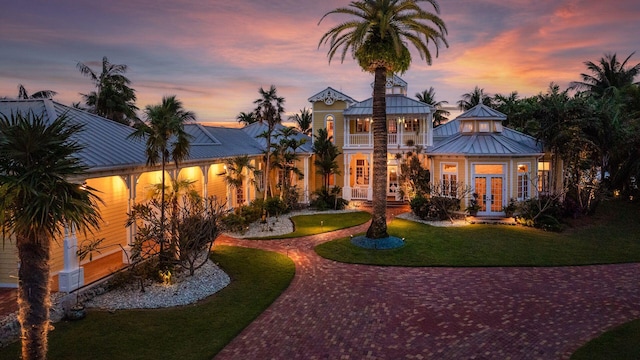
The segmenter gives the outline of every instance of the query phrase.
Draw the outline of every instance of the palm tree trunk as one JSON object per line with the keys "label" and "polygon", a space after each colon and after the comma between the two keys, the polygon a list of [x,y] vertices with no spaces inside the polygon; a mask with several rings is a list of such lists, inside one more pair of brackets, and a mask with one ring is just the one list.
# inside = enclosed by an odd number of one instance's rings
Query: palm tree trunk
{"label": "palm tree trunk", "polygon": [[17,242],[20,263],[19,274],[18,302],[19,308],[18,319],[21,325],[22,347],[22,360],[45,359],[48,347],[47,338],[49,329],[50,287],[49,269],[50,247],[50,239],[43,235],[32,238],[28,237],[18,237]]}
{"label": "palm tree trunk", "polygon": [[165,150],[163,149],[162,157],[161,180],[161,211],[160,228],[159,251],[159,256],[160,268],[164,270],[168,262],[167,257],[165,251],[165,214],[166,210],[165,201],[165,175],[166,161]]}
{"label": "palm tree trunk", "polygon": [[386,107],[385,89],[386,79],[386,69],[383,67],[378,67],[375,71],[374,89],[373,98],[373,138],[374,142],[373,147],[373,186],[372,209],[372,221],[370,226],[367,231],[366,236],[372,239],[376,239],[388,237],[386,221],[386,208],[387,202],[386,198],[387,182],[387,130]]}

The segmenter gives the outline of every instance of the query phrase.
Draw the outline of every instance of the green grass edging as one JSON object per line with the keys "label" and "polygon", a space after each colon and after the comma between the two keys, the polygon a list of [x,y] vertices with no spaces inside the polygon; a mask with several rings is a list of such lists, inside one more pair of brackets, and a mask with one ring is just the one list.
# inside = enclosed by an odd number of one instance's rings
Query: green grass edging
{"label": "green grass edging", "polygon": [[578,350],[571,356],[571,360],[596,360],[605,359],[628,360],[636,360],[640,358],[640,319],[638,319],[619,326],[590,341]]}
{"label": "green grass edging", "polygon": [[[321,213],[310,215],[301,215],[290,217],[294,225],[294,232],[281,235],[247,238],[254,240],[264,240],[283,239],[301,237],[334,231],[359,225],[365,223],[371,219],[371,215],[367,212],[361,211],[355,212],[333,213]],[[288,221],[285,217],[277,221]]]}
{"label": "green grass edging", "polygon": [[[238,247],[215,246],[211,258],[233,279],[229,285],[214,295],[196,304],[175,308],[148,310],[125,310],[112,313],[105,311],[90,311],[86,319],[75,322],[62,322],[54,324],[56,329],[49,334],[49,359],[89,359],[93,360],[108,359],[163,359],[198,360],[211,359],[216,354],[270,305],[289,285],[295,274],[295,265],[289,258],[278,253]],[[19,343],[0,350],[0,359],[19,358]]]}

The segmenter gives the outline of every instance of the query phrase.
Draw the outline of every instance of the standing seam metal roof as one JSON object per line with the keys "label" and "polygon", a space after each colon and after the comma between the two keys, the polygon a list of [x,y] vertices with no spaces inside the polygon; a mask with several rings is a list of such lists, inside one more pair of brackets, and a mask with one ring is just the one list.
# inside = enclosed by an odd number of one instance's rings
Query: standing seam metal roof
{"label": "standing seam metal roof", "polygon": [[[430,113],[433,111],[431,106],[416,100],[407,97],[403,95],[386,95],[386,111],[388,115],[425,115]],[[372,116],[373,98],[370,98],[366,100],[352,105],[343,111],[344,116]]]}

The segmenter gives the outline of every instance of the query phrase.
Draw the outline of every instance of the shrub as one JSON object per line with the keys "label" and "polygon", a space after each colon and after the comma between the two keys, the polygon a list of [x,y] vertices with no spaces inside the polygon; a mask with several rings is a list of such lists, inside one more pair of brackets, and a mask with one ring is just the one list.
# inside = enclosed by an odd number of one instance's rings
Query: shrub
{"label": "shrub", "polygon": [[410,206],[413,213],[421,219],[445,220],[453,218],[453,212],[460,210],[460,200],[456,198],[445,197],[441,196],[434,196],[428,199],[422,196],[415,196],[410,202]]}
{"label": "shrub", "polygon": [[562,205],[557,197],[553,198],[544,196],[537,198],[533,198],[521,201],[517,205],[518,211],[518,215],[516,219],[519,223],[525,225],[552,231],[561,231],[562,228],[560,220],[564,211]]}
{"label": "shrub", "polygon": [[310,204],[311,207],[318,210],[330,210],[328,209],[340,210],[344,209],[348,203],[348,201],[338,196],[341,190],[341,187],[333,187],[329,192],[325,186],[313,193],[312,198]]}

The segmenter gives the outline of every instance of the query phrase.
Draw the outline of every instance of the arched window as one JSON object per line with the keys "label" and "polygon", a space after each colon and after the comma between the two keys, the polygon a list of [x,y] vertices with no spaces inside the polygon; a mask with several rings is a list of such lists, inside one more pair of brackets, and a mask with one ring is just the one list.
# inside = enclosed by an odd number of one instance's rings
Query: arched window
{"label": "arched window", "polygon": [[335,143],[335,121],[333,115],[327,115],[325,118],[325,128],[327,129],[328,137],[331,138],[332,143]]}

